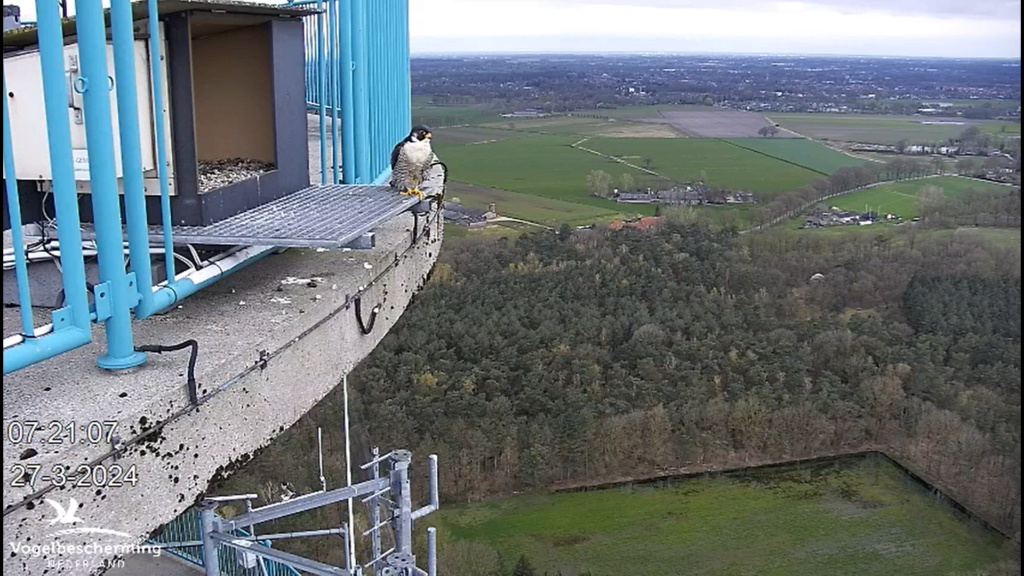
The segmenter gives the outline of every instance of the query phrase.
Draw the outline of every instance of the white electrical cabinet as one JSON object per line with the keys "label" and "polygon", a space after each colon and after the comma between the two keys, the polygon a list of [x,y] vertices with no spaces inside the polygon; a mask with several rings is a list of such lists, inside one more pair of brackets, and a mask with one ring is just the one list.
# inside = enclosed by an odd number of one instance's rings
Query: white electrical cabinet
{"label": "white electrical cabinet", "polygon": [[[38,49],[4,56],[3,60],[16,180],[40,181],[42,191],[53,189],[40,58]],[[123,190],[118,111],[114,83],[115,74],[112,44],[107,44],[107,66],[109,78],[97,79],[82,80],[77,44],[69,44],[64,47],[65,81],[68,95],[66,104],[71,132],[72,154],[77,191],[81,193],[89,193],[88,151],[82,89],[109,91],[112,135],[119,189]],[[155,135],[148,44],[147,40],[135,40],[134,45],[134,69],[137,92],[136,112],[138,116],[141,158],[145,181],[146,194],[159,194],[156,165]],[[173,179],[167,88],[166,66],[162,65],[164,113],[168,177]]]}

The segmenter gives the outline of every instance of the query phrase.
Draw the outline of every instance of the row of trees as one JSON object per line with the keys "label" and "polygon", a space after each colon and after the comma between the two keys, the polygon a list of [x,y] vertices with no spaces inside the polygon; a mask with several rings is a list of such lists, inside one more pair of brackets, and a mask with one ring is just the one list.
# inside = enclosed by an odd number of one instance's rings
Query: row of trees
{"label": "row of trees", "polygon": [[1007,187],[1001,190],[981,192],[970,190],[962,195],[954,196],[947,196],[936,186],[926,185],[918,196],[918,200],[923,226],[930,228],[946,228],[958,226],[1009,227],[1019,228],[1021,224],[1021,208],[1020,189]]}
{"label": "row of trees", "polygon": [[615,189],[627,192],[650,188],[657,189],[664,188],[668,181],[648,175],[642,175],[638,178],[627,172],[623,172],[618,179],[603,170],[592,170],[586,177],[588,193],[592,196],[609,199],[613,197]]}

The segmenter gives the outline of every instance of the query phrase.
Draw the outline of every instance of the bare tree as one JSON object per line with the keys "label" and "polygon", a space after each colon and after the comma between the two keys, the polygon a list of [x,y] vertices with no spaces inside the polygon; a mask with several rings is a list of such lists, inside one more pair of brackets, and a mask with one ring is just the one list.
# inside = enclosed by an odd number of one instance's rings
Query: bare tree
{"label": "bare tree", "polygon": [[632,175],[628,173],[624,173],[621,175],[620,184],[621,190],[626,191],[630,191],[636,189],[636,184],[634,179]]}
{"label": "bare tree", "polygon": [[963,175],[969,175],[974,173],[975,167],[975,161],[971,158],[963,157],[958,159],[956,163],[956,170],[958,174]]}
{"label": "bare tree", "polygon": [[606,198],[609,196],[612,179],[611,175],[601,170],[593,170],[588,174],[587,179],[588,190],[591,195]]}

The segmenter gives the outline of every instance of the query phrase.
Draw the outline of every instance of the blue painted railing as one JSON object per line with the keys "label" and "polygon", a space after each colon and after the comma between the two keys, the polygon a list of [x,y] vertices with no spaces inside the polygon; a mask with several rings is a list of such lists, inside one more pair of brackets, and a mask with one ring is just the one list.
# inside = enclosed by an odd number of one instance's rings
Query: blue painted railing
{"label": "blue painted railing", "polygon": [[[273,251],[268,246],[240,249],[211,266],[176,275],[174,262],[165,129],[160,42],[149,42],[150,67],[163,239],[156,251],[164,253],[166,281],[154,286],[142,169],[135,81],[131,0],[111,0],[110,13],[115,75],[107,67],[107,43],[103,9],[97,0],[77,0],[75,21],[81,74],[71,88],[83,96],[99,284],[87,289],[72,151],[64,57],[64,38],[58,4],[47,0],[36,0],[39,50],[63,293],[63,307],[53,311],[51,324],[37,326],[33,315],[20,205],[14,168],[17,151],[12,148],[5,74],[4,78],[3,141],[6,198],[14,248],[14,268],[21,310],[19,335],[4,338],[3,373],[7,374],[91,342],[92,323],[103,323],[106,350],[96,361],[102,368],[119,369],[143,364],[146,355],[135,351],[131,319],[144,319],[215,282],[223,276]],[[307,101],[320,113],[322,183],[380,183],[388,176],[390,148],[409,132],[411,101],[408,30],[408,0],[304,0],[293,4],[315,5],[321,11],[305,17]],[[124,192],[124,222],[119,199],[109,94],[115,90]],[[149,37],[158,38],[157,0],[147,0]],[[124,268],[125,230],[130,267]]]}
{"label": "blue painted railing", "polygon": [[[164,526],[160,535],[149,540],[153,544],[192,543],[202,542],[200,515],[195,508],[190,508]],[[241,552],[236,548],[221,544],[217,550],[221,576],[249,576],[253,571],[246,571],[240,559]],[[163,551],[200,568],[205,565],[203,549],[200,543],[191,545],[167,547]],[[267,576],[302,576],[299,572],[292,567],[273,560],[263,560],[265,572],[255,572]],[[235,532],[240,536],[250,536],[248,532],[241,529]],[[260,542],[269,547],[273,545],[270,540]]]}
{"label": "blue painted railing", "polygon": [[306,75],[306,98],[308,107],[319,112],[322,142],[331,142],[330,146],[321,146],[322,183],[366,184],[383,182],[390,173],[389,161],[391,148],[409,133],[411,118],[411,83],[409,67],[408,0],[299,0],[291,4],[318,7],[319,13],[305,17]]}

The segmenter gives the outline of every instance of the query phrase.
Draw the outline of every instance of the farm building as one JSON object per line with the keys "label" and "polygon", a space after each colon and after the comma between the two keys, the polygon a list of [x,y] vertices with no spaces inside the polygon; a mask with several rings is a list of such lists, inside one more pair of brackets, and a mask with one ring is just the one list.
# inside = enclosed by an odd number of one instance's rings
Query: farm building
{"label": "farm building", "polygon": [[622,204],[647,204],[655,202],[658,200],[657,195],[653,193],[630,193],[620,192],[615,195],[616,202]]}
{"label": "farm building", "polygon": [[751,192],[735,192],[726,195],[725,202],[728,204],[751,204],[756,203],[756,196]]}
{"label": "farm building", "polygon": [[490,220],[498,216],[496,210],[495,204],[491,203],[486,211],[472,208],[456,204],[450,203],[445,206],[444,211],[444,217],[445,221],[462,226],[473,228],[486,226]]}
{"label": "farm building", "polygon": [[[867,225],[873,224],[880,219],[879,215],[874,212],[859,213],[859,212],[843,210],[833,207],[827,209],[820,207],[806,217],[803,228],[809,228],[827,227],[836,226]],[[895,215],[887,214],[883,219],[890,221],[898,219]]]}

